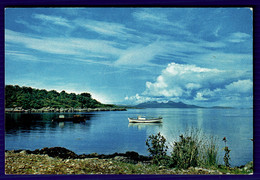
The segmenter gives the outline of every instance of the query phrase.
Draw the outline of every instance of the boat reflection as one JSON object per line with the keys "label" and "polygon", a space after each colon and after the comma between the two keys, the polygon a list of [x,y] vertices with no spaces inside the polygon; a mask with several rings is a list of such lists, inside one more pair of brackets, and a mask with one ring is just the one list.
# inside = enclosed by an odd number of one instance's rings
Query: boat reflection
{"label": "boat reflection", "polygon": [[64,122],[59,122],[59,127],[62,128],[64,127]]}
{"label": "boat reflection", "polygon": [[130,123],[129,122],[128,127],[137,127],[139,130],[144,129],[148,127],[162,127],[162,123]]}

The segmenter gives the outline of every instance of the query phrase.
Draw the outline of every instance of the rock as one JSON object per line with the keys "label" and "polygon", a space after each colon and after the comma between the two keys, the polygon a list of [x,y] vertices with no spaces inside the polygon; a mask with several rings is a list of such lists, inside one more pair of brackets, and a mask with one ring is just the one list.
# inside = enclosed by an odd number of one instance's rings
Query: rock
{"label": "rock", "polygon": [[98,157],[100,155],[97,153],[91,153],[90,156],[94,157]]}
{"label": "rock", "polygon": [[26,150],[23,150],[19,153],[22,154],[27,154]]}
{"label": "rock", "polygon": [[114,160],[121,161],[125,161],[126,159],[126,157],[120,156],[116,156],[115,155]]}
{"label": "rock", "polygon": [[74,152],[62,147],[54,147],[48,148],[46,147],[40,150],[36,150],[33,152],[31,153],[36,154],[46,154],[51,157],[59,157],[64,159],[77,158],[78,156],[78,155],[74,153]]}
{"label": "rock", "polygon": [[126,155],[129,159],[135,160],[139,160],[139,154],[136,152],[132,151],[128,151],[127,150]]}

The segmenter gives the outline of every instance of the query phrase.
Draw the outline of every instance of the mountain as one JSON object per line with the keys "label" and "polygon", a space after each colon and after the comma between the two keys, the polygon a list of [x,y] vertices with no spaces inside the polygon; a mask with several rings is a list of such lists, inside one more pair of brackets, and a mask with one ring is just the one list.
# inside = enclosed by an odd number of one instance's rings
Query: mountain
{"label": "mountain", "polygon": [[135,106],[137,108],[203,108],[198,106],[193,105],[189,105],[181,102],[177,103],[172,101],[168,101],[167,103],[162,103],[164,102],[160,103],[155,101],[147,101],[149,102],[141,103]]}

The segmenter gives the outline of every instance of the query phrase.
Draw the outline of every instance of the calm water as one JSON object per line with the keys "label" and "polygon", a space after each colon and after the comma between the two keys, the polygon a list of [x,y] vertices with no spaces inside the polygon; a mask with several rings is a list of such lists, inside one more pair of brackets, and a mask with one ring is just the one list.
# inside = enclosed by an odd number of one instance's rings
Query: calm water
{"label": "calm water", "polygon": [[[223,137],[227,137],[227,145],[231,150],[230,154],[231,158],[231,165],[236,166],[241,165],[253,160],[253,142],[249,139],[253,138],[253,109],[164,109],[156,109],[131,109],[127,111],[114,111],[83,113],[78,113],[87,117],[86,123],[74,123],[70,122],[60,123],[51,122],[51,118],[58,117],[59,113],[29,114],[6,114],[5,150],[20,149],[27,149],[31,150],[40,149],[44,147],[54,147],[58,146],[67,148],[78,154],[86,154],[96,152],[100,154],[110,154],[115,152],[122,153],[129,151],[135,151],[143,155],[148,155],[147,149],[145,142],[149,135],[161,132],[166,138],[169,143],[179,139],[179,135],[191,127],[201,129],[207,135],[213,135],[218,138],[219,146],[219,154],[221,163],[224,155],[223,149],[224,145],[222,141]],[[163,116],[163,123],[159,124],[129,124],[127,118],[130,117],[136,117],[137,115],[158,116]],[[65,115],[72,116],[69,112]]]}

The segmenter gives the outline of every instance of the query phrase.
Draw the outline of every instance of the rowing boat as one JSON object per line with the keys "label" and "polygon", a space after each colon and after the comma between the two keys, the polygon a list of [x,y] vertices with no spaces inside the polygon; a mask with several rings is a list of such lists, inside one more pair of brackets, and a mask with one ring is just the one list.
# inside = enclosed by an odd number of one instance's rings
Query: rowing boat
{"label": "rowing boat", "polygon": [[139,116],[136,118],[128,118],[130,124],[131,123],[161,123],[162,121],[162,117],[154,118],[152,117],[150,118]]}

